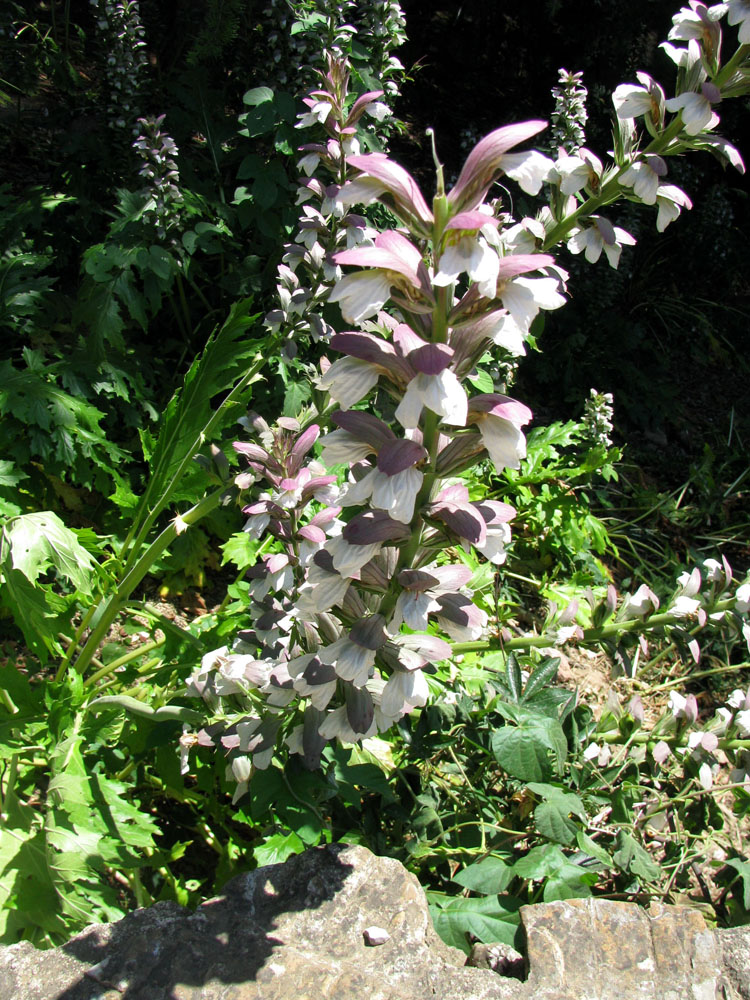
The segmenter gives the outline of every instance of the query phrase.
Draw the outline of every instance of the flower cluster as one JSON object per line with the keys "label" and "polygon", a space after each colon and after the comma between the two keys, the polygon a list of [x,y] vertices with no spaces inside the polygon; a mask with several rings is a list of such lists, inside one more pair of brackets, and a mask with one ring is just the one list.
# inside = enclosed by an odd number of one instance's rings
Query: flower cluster
{"label": "flower cluster", "polygon": [[612,421],[614,412],[613,397],[612,393],[600,393],[592,387],[589,397],[584,403],[583,423],[588,439],[594,446],[598,445],[606,449],[610,448],[612,444],[611,434],[613,429]]}
{"label": "flower cluster", "polygon": [[144,162],[138,174],[146,181],[149,199],[143,213],[143,218],[154,226],[158,236],[163,239],[169,230],[179,222],[180,208],[183,198],[179,185],[179,171],[175,158],[178,154],[178,149],[173,139],[160,129],[166,116],[162,115],[157,118],[139,118],[138,123],[142,126],[141,133],[132,145],[137,154]]}
{"label": "flower cluster", "polygon": [[358,133],[364,114],[378,115],[384,95],[382,91],[372,91],[356,96],[350,94],[350,68],[347,59],[328,54],[326,71],[317,71],[318,85],[304,101],[306,109],[299,117],[297,127],[303,131],[318,130],[324,133],[324,141],[307,142],[300,147],[301,156],[298,166],[301,173],[297,194],[301,212],[297,230],[292,241],[284,247],[277,283],[278,306],[266,316],[267,328],[283,333],[285,354],[293,357],[300,341],[327,339],[333,331],[322,315],[323,308],[341,271],[331,256],[339,249],[372,244],[376,233],[363,217],[347,209],[338,196],[348,176],[347,157],[360,152]]}
{"label": "flower cluster", "polygon": [[367,50],[369,74],[381,81],[390,99],[397,96],[404,69],[401,62],[391,53],[406,40],[404,16],[399,3],[394,0],[308,0],[295,4],[293,12],[286,0],[268,0],[262,11],[264,21],[262,34],[264,66],[259,67],[259,79],[273,87],[287,87],[293,81],[297,87],[310,85],[315,71],[329,54],[344,59],[350,51],[353,39],[358,39]]}
{"label": "flower cluster", "polygon": [[552,89],[552,95],[555,100],[555,106],[551,116],[551,142],[554,148],[560,148],[570,155],[575,155],[585,142],[585,127],[588,117],[586,102],[588,92],[582,81],[583,73],[571,73],[562,67],[559,71],[558,86]]}
{"label": "flower cluster", "polygon": [[141,23],[138,0],[89,0],[95,10],[96,24],[101,37],[102,47],[106,53],[105,69],[108,91],[108,104],[109,126],[117,130],[130,130],[137,136],[139,129],[136,119],[139,111],[139,100],[147,64],[145,33]]}

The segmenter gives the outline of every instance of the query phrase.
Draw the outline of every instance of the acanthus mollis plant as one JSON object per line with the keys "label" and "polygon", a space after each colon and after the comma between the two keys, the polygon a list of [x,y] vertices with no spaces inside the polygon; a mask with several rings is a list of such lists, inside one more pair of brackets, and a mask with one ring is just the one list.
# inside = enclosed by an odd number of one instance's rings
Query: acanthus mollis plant
{"label": "acanthus mollis plant", "polygon": [[[321,430],[316,422],[300,426],[297,438],[264,431],[267,440],[236,447],[249,458],[252,474],[271,484],[265,495],[247,504],[248,530],[269,529],[277,544],[254,572],[252,621],[233,647],[207,656],[190,686],[216,709],[216,720],[197,736],[187,733],[182,742],[221,743],[229,756],[231,774],[243,785],[254,767],[267,766],[279,737],[312,768],[318,763],[326,741],[335,738],[352,743],[384,730],[427,701],[431,668],[464,652],[579,642],[597,643],[648,630],[684,631],[686,646],[696,655],[686,626],[709,627],[728,618],[744,623],[742,602],[730,593],[708,604],[683,593],[660,615],[640,591],[616,615],[617,595],[609,595],[591,629],[582,628],[571,606],[543,636],[487,638],[488,617],[470,589],[470,577],[457,552],[472,547],[497,566],[504,562],[514,511],[507,503],[471,495],[460,474],[488,458],[497,472],[521,465],[531,411],[522,403],[497,392],[472,394],[470,376],[487,352],[520,355],[538,313],[563,306],[566,274],[545,250],[594,229],[607,256],[619,254],[616,230],[594,210],[625,195],[651,205],[659,196],[624,177],[644,161],[634,141],[634,127],[616,93],[616,105],[630,144],[618,146],[621,165],[600,172],[587,150],[551,161],[536,151],[515,149],[544,129],[544,122],[526,122],[496,130],[476,145],[451,191],[446,193],[439,164],[437,192],[430,206],[409,173],[380,153],[348,155],[347,166],[358,173],[335,192],[342,208],[379,202],[397,218],[400,227],[380,232],[371,243],[334,251],[327,262],[335,268],[358,268],[340,277],[329,297],[352,328],[333,335],[328,343],[337,360],[324,359],[318,386],[334,401],[320,410],[335,428],[320,438],[322,469],[300,462]],[[534,195],[548,181],[552,206],[518,225],[485,202],[492,185],[503,174]],[[680,152],[695,143],[680,113],[654,139],[662,153]],[[334,483],[320,473],[338,465],[349,465],[348,478],[334,499]],[[740,163],[737,153],[714,137],[713,146]]]}

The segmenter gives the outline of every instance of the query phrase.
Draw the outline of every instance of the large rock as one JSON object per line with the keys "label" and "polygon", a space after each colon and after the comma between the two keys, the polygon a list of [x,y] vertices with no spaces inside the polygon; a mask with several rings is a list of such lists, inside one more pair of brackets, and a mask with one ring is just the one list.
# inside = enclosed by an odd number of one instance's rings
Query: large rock
{"label": "large rock", "polygon": [[91,926],[62,947],[41,953],[25,942],[0,949],[0,1000],[382,1000],[750,1000],[750,928],[710,932],[697,911],[656,905],[648,913],[633,905],[602,900],[572,900],[522,908],[529,972],[527,981],[505,978],[486,968],[464,968],[465,955],[442,944],[432,928],[424,895],[416,880],[395,860],[376,857],[361,847],[332,846],[315,850],[231,880],[221,895],[191,912],[166,902],[135,912],[116,924]]}

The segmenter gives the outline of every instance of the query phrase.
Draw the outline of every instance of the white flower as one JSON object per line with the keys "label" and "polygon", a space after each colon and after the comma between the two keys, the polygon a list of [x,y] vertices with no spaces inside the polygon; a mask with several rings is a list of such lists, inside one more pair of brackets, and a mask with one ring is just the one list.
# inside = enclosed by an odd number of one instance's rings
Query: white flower
{"label": "white flower", "polygon": [[697,135],[705,129],[714,127],[718,122],[718,117],[712,112],[710,100],[702,93],[686,92],[666,101],[666,109],[672,112],[680,112],[685,131],[689,135]]}
{"label": "white flower", "polygon": [[474,547],[490,562],[495,565],[500,565],[506,561],[506,549],[511,539],[511,529],[509,524],[505,523],[487,524],[486,531],[486,539],[484,543],[475,543]]}
{"label": "white flower", "polygon": [[617,269],[623,245],[634,245],[637,240],[620,227],[615,227],[607,220],[601,217],[592,217],[593,225],[574,233],[568,241],[567,246],[572,253],[577,254],[583,251],[587,260],[592,263],[597,262],[603,250],[611,267]]}
{"label": "white flower", "polygon": [[440,257],[439,268],[433,279],[433,284],[437,286],[446,286],[455,282],[460,274],[465,272],[477,284],[480,295],[490,299],[495,298],[499,268],[499,259],[497,253],[482,239],[472,234],[463,236],[448,246]]}
{"label": "white flower", "polygon": [[726,6],[728,13],[727,22],[732,26],[740,24],[738,39],[741,44],[750,44],[750,0],[727,0]]}
{"label": "white flower", "polygon": [[362,320],[376,315],[390,298],[391,280],[382,270],[372,269],[373,270],[356,272],[345,275],[334,287],[329,296],[329,302],[339,302],[343,318],[348,322],[357,324]]}
{"label": "white flower", "polygon": [[656,203],[658,189],[661,177],[666,171],[666,166],[661,157],[652,156],[633,163],[620,177],[620,183],[628,187],[633,187],[634,195],[646,204],[652,205]]}
{"label": "white flower", "polygon": [[695,599],[684,595],[680,595],[675,599],[674,603],[669,609],[669,613],[677,617],[688,617],[694,614],[700,607],[700,602]]}
{"label": "white flower", "polygon": [[415,502],[423,481],[423,473],[415,468],[411,467],[389,476],[378,468],[373,468],[358,482],[351,484],[339,499],[341,507],[364,503],[371,496],[373,506],[378,509],[387,511],[394,519],[407,524],[412,520]]}
{"label": "white flower", "polygon": [[643,583],[633,595],[627,597],[622,607],[622,617],[626,618],[632,615],[643,617],[658,609],[660,603],[658,597]]}
{"label": "white flower", "polygon": [[564,305],[566,300],[559,292],[559,284],[556,278],[536,278],[516,277],[507,283],[498,295],[520,330],[527,331],[541,309],[554,310]]}
{"label": "white flower", "polygon": [[399,716],[410,711],[413,707],[425,705],[429,694],[429,688],[421,670],[406,671],[396,670],[389,678],[381,695],[380,708],[383,713],[388,716]]}
{"label": "white flower", "polygon": [[689,197],[680,189],[674,185],[662,184],[657,188],[656,199],[658,213],[656,227],[659,232],[663,232],[668,225],[678,217],[682,208],[692,209],[692,203]]}
{"label": "white flower", "polygon": [[355,743],[375,735],[377,728],[374,716],[372,722],[366,732],[360,733],[354,731],[349,723],[346,706],[342,706],[326,714],[328,715],[318,730],[321,737],[328,740],[337,738],[344,743]]}
{"label": "white flower", "polygon": [[377,368],[369,362],[349,356],[337,359],[318,381],[319,387],[328,391],[333,399],[344,409],[348,409],[364,398],[377,382],[379,375]]}
{"label": "white flower", "polygon": [[739,613],[747,613],[750,609],[750,582],[747,582],[740,585],[737,589],[735,595],[735,610]]}
{"label": "white flower", "polygon": [[644,87],[628,84],[622,84],[617,87],[612,95],[617,117],[622,119],[635,118],[648,113],[652,110],[652,98],[648,90]]}
{"label": "white flower", "polygon": [[466,393],[455,374],[446,368],[436,376],[420,372],[409,382],[405,393],[395,412],[396,419],[407,429],[413,429],[417,427],[424,406],[443,418],[445,423],[455,426],[465,426],[468,406]]}
{"label": "white flower", "polygon": [[531,151],[505,154],[501,159],[500,164],[505,174],[518,183],[522,190],[526,193],[533,196],[538,194],[544,181],[549,177],[550,171],[555,167],[552,160],[535,150]]}
{"label": "white flower", "polygon": [[713,777],[711,765],[705,762],[699,768],[698,780],[702,787],[707,791],[711,789],[713,782]]}

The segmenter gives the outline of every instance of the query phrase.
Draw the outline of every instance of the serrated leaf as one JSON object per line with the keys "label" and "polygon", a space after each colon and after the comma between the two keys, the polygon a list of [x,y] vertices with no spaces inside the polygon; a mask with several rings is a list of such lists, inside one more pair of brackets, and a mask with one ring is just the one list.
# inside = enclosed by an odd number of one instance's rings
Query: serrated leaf
{"label": "serrated leaf", "polygon": [[283,863],[291,856],[300,853],[305,850],[305,844],[296,833],[291,832],[286,835],[278,833],[266,838],[262,843],[253,849],[253,856],[258,866]]}
{"label": "serrated leaf", "polygon": [[42,574],[52,567],[61,575],[68,579],[80,593],[91,593],[95,572],[95,563],[87,551],[80,544],[74,532],[67,528],[57,515],[49,511],[26,514],[10,519],[3,527],[0,536],[0,566],[19,571],[32,583]]}
{"label": "serrated leaf", "polygon": [[0,460],[0,486],[14,486],[23,480],[28,478],[28,474],[16,468],[13,462],[8,460]]}
{"label": "serrated leaf", "polygon": [[508,886],[513,877],[513,869],[504,861],[498,857],[490,856],[463,869],[454,876],[452,881],[475,892],[491,895],[496,895],[503,892]]}
{"label": "serrated leaf", "polygon": [[58,638],[58,634],[63,626],[67,616],[68,602],[47,588],[37,587],[30,583],[24,574],[18,570],[6,569],[3,572],[3,581],[0,587],[0,603],[10,610],[16,623],[23,632],[26,643],[31,651],[40,659],[45,664],[51,652],[56,655],[63,651]]}
{"label": "serrated leaf", "polygon": [[446,905],[437,905],[434,894],[429,894],[430,911],[436,931],[446,944],[460,949],[468,954],[470,950],[468,939],[469,934],[483,943],[502,942],[512,946],[516,943],[516,936],[520,923],[519,909],[523,902],[511,896],[495,896],[451,899]]}
{"label": "serrated leaf", "polygon": [[242,531],[234,533],[220,548],[223,554],[221,565],[231,562],[240,570],[248,568],[254,565],[257,557],[257,552],[260,544],[259,540],[252,538],[247,532]]}

